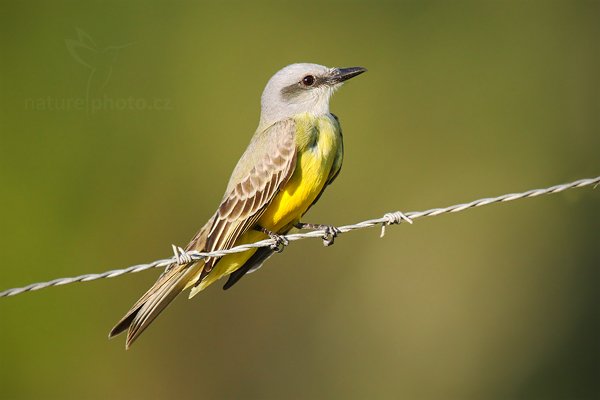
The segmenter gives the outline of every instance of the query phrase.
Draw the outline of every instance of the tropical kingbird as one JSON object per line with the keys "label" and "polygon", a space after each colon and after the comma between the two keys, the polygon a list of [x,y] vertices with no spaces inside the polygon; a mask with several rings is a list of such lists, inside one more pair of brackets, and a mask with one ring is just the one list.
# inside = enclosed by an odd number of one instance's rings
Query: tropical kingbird
{"label": "tropical kingbird", "polygon": [[[300,63],[287,66],[279,71],[269,80],[262,94],[260,122],[255,133],[232,173],[223,198],[217,210],[186,247],[185,251],[211,252],[261,240],[270,237],[281,243],[284,239],[279,235],[285,235],[293,227],[309,229],[326,229],[332,242],[337,232],[335,228],[324,225],[300,223],[300,219],[320,197],[325,189],[337,176],[341,169],[343,157],[343,138],[338,118],[329,111],[329,98],[345,81],[366,71],[364,67],[330,68],[316,64]],[[158,280],[133,306],[111,331],[109,338],[127,330],[126,349],[130,346],[134,341],[175,297],[185,289],[191,287],[190,298],[223,276],[230,275],[223,289],[228,289],[246,274],[259,268],[277,249],[268,247],[263,247],[220,257],[213,257],[197,261],[184,260],[168,266]]]}

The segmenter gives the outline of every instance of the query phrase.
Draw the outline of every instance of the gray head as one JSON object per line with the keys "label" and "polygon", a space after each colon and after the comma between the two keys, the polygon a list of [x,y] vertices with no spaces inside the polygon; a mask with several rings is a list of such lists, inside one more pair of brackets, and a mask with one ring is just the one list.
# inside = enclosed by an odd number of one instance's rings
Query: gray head
{"label": "gray head", "polygon": [[300,113],[308,113],[316,115],[322,115],[329,112],[329,100],[334,91],[341,86],[343,82],[366,71],[364,67],[340,68],[330,68],[317,64],[300,63],[289,65],[277,72],[268,82],[263,92],[261,102],[261,115],[260,126],[266,126]]}

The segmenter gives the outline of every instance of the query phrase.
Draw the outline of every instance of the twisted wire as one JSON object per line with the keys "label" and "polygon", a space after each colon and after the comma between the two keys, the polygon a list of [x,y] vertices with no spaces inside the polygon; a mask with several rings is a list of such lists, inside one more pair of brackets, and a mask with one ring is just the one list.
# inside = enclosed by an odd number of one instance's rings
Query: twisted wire
{"label": "twisted wire", "polygon": [[[510,193],[495,197],[478,199],[467,203],[463,203],[441,208],[434,208],[423,211],[416,211],[403,213],[399,211],[385,213],[382,217],[363,221],[353,224],[340,226],[336,229],[341,233],[377,226],[381,226],[381,237],[384,237],[386,226],[407,222],[412,224],[414,219],[436,216],[447,213],[454,213],[464,211],[468,209],[498,203],[512,201],[520,199],[536,197],[540,195],[558,193],[569,189],[600,184],[600,175],[599,177],[582,179],[541,189],[534,189],[518,193]],[[0,293],[0,297],[14,296],[25,292],[34,291],[54,286],[59,286],[79,282],[86,282],[101,279],[112,278],[126,274],[139,272],[154,268],[164,268],[172,264],[183,260],[187,262],[200,260],[209,257],[221,257],[229,254],[236,253],[259,247],[277,247],[282,243],[274,239],[267,239],[253,243],[237,246],[230,249],[203,253],[195,251],[186,252],[180,248],[173,246],[175,254],[173,257],[154,261],[150,263],[131,266],[127,268],[111,270],[101,273],[84,274],[74,277],[60,278],[45,282],[34,283],[22,287],[5,290]],[[331,233],[323,229],[302,233],[290,234],[282,237],[286,243],[308,238],[321,238],[325,241]]]}

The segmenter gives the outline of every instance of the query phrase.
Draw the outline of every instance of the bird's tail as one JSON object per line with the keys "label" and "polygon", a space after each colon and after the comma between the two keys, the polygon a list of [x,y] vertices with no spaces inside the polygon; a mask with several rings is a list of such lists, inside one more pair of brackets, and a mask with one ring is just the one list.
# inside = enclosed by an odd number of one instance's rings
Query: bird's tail
{"label": "bird's tail", "polygon": [[183,290],[197,279],[204,263],[201,261],[193,264],[181,265],[172,265],[157,281],[134,305],[127,313],[113,328],[109,334],[109,339],[127,330],[126,347],[127,349],[150,324]]}
{"label": "bird's tail", "polygon": [[[109,339],[127,330],[126,346],[127,350],[131,345],[160,313],[185,289],[196,283],[200,276],[206,260],[202,260],[187,264],[174,264],[170,265],[151,288],[141,297],[125,315],[112,329],[109,334]],[[192,250],[203,251],[214,216],[200,229],[200,230],[188,245],[185,250]]]}

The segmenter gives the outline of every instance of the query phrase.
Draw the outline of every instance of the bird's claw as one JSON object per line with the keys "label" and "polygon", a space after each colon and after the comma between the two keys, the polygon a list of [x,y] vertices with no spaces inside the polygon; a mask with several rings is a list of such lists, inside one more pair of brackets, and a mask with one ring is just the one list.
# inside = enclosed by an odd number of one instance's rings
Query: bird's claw
{"label": "bird's claw", "polygon": [[332,225],[316,224],[309,223],[297,222],[294,226],[299,229],[303,229],[320,230],[325,231],[322,237],[324,246],[330,246],[334,244],[335,238],[343,232],[340,229]]}
{"label": "bird's claw", "polygon": [[325,232],[325,233],[322,238],[324,246],[330,246],[334,244],[335,239],[338,235],[342,233],[341,230],[334,226],[333,226],[328,225],[323,228]]}
{"label": "bird's claw", "polygon": [[271,250],[272,250],[280,254],[289,243],[289,240],[284,236],[280,235],[265,228],[259,225],[257,225],[253,228],[258,231],[268,235],[273,242],[270,246]]}
{"label": "bird's claw", "polygon": [[268,232],[269,237],[275,242],[269,247],[273,250],[278,253],[281,253],[289,243],[289,240],[283,236],[277,234],[272,232]]}

